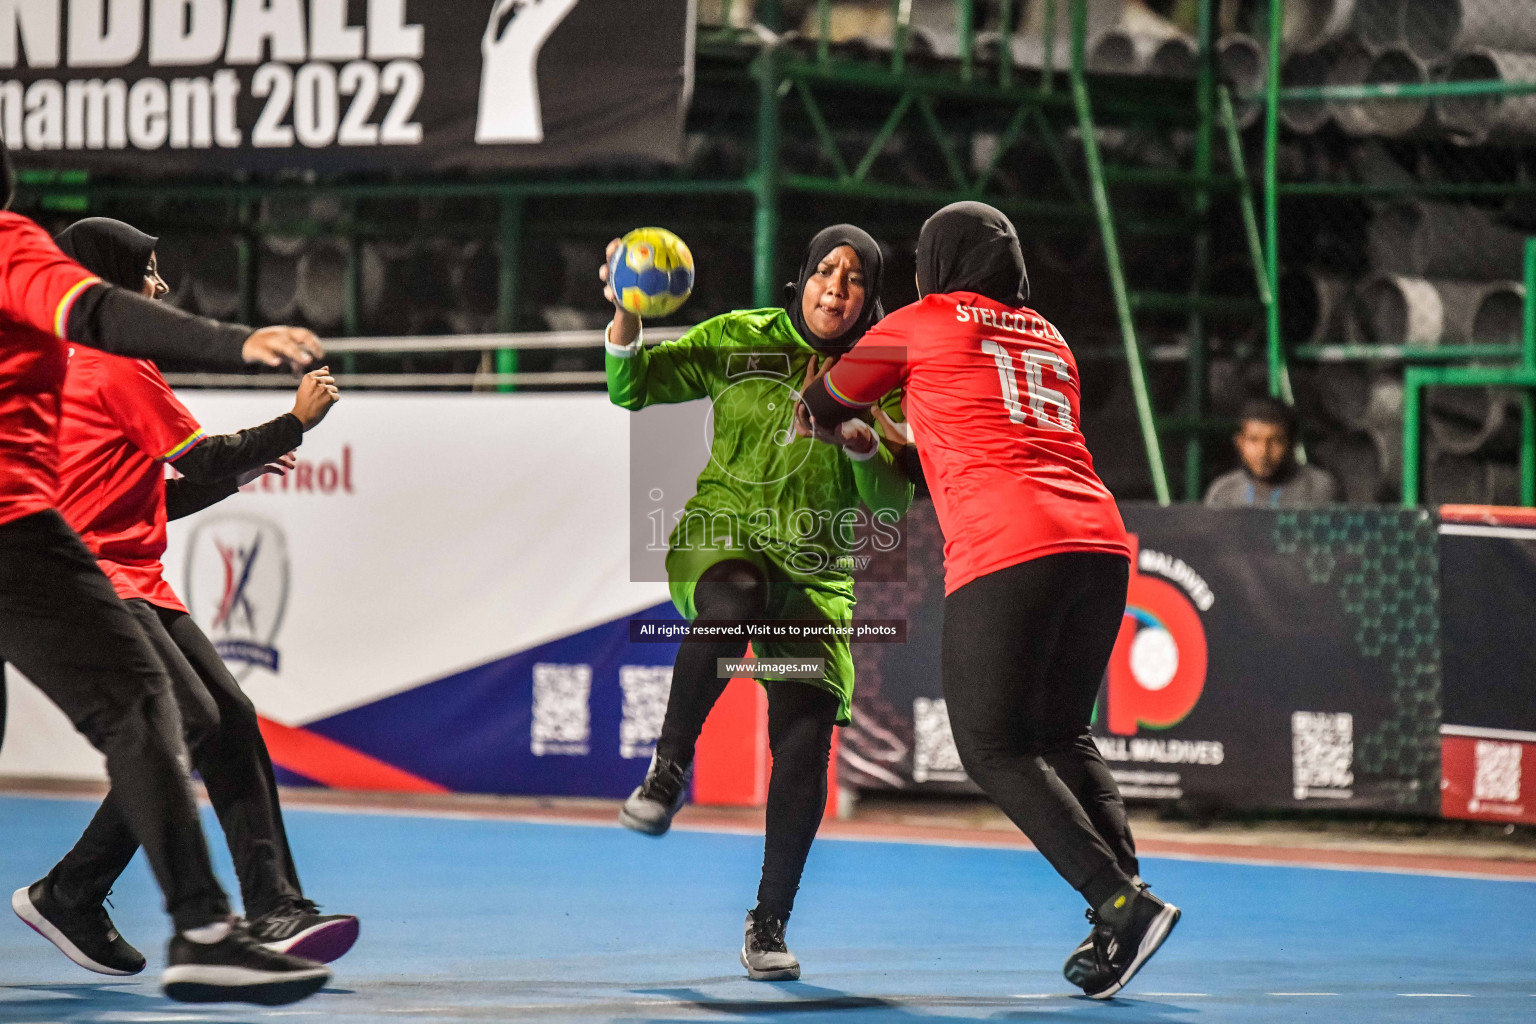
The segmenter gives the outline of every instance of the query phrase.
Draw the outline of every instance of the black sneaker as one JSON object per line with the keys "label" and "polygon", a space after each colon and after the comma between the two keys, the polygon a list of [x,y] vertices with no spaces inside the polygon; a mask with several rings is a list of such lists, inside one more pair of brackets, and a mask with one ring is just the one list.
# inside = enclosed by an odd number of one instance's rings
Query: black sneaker
{"label": "black sneaker", "polygon": [[669,830],[672,820],[681,808],[686,799],[692,766],[685,767],[672,760],[654,756],[646,778],[624,803],[619,814],[620,823],[626,828],[652,836],[661,836]]}
{"label": "black sneaker", "polygon": [[1109,999],[1122,989],[1164,942],[1181,916],[1179,908],[1163,901],[1146,890],[1141,890],[1133,901],[1130,919],[1124,927],[1118,931],[1105,924],[1098,924],[1094,932],[1094,955],[1096,969],[1083,987],[1085,995],[1094,999]]}
{"label": "black sneaker", "polygon": [[286,898],[276,908],[248,921],[248,927],[252,938],[269,950],[323,963],[333,962],[349,951],[360,935],[359,919],[351,915],[322,915],[314,902],[302,898]]}
{"label": "black sneaker", "polygon": [[800,966],[796,957],[787,947],[785,940],[786,922],[769,913],[755,909],[746,915],[744,943],[740,955],[740,963],[747,969],[749,978],[755,981],[776,981],[797,980],[800,976]]}
{"label": "black sneaker", "polygon": [[14,892],[11,901],[14,912],[26,924],[49,941],[77,965],[102,975],[127,976],[140,973],[147,965],[144,956],[121,936],[101,903],[76,908],[67,906],[53,897],[45,878]]}
{"label": "black sneaker", "polygon": [[169,965],[161,980],[162,991],[171,999],[184,1002],[238,1002],[272,1006],[297,1002],[317,992],[332,976],[332,972],[323,965],[291,955],[272,952],[252,939],[244,921],[232,918],[229,934],[220,942],[208,944],[195,943],[178,934],[170,942],[168,956]]}
{"label": "black sneaker", "polygon": [[1095,937],[1101,924],[1096,913],[1091,909],[1086,909],[1085,915],[1091,926],[1089,933],[1067,958],[1063,967],[1063,974],[1068,982],[1080,988],[1099,987],[1099,983],[1095,980],[1099,973],[1099,964],[1095,952]]}
{"label": "black sneaker", "polygon": [[[1100,987],[1095,981],[1100,969],[1094,950],[1095,933],[1101,923],[1096,912],[1090,908],[1085,911],[1085,917],[1091,924],[1090,932],[1072,952],[1064,963],[1063,974],[1068,982],[1081,988]],[[1133,878],[1133,882],[1139,891],[1148,891],[1149,885],[1138,876]]]}

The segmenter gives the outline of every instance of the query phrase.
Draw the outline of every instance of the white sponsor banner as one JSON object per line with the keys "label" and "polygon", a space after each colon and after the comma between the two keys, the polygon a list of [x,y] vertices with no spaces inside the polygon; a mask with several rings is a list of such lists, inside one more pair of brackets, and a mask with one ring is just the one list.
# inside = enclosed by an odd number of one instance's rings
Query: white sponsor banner
{"label": "white sponsor banner", "polygon": [[[668,600],[665,582],[631,582],[628,491],[631,414],[612,406],[603,394],[503,396],[414,396],[349,394],[301,446],[299,470],[283,480],[271,479],[170,527],[167,577],[234,670],[262,714],[286,725],[301,725]],[[0,758],[0,775],[100,776],[100,760],[56,710],[11,670],[11,713]],[[264,422],[290,408],[287,395],[186,392],[181,396],[209,433],[229,432]]]}

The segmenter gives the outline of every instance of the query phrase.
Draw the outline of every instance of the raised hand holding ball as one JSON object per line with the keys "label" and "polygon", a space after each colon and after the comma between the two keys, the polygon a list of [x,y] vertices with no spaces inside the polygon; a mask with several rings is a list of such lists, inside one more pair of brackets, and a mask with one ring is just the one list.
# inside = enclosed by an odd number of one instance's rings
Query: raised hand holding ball
{"label": "raised hand holding ball", "polygon": [[619,307],[639,317],[662,317],[672,314],[685,303],[691,293],[694,281],[693,257],[686,243],[670,231],[660,228],[641,228],[630,232],[615,244],[609,244],[605,278],[605,295]]}

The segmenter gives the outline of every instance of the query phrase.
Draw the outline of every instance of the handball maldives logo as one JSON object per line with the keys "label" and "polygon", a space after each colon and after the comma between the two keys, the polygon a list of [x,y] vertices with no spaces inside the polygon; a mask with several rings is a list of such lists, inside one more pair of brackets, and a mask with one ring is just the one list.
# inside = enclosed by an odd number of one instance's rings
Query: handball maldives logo
{"label": "handball maldives logo", "polygon": [[1140,550],[1138,539],[1132,535],[1133,559],[1125,614],[1108,669],[1108,731],[1114,735],[1133,736],[1141,726],[1164,730],[1184,720],[1198,703],[1206,680],[1208,658],[1207,637],[1199,614],[1212,606],[1215,598],[1203,579],[1183,561],[1153,550]]}
{"label": "handball maldives logo", "polygon": [[243,665],[242,680],[256,665],[277,673],[280,654],[273,645],[284,616],[289,588],[290,572],[286,541],[280,526],[251,515],[224,515],[204,521],[194,529],[189,540],[184,591],[189,612],[212,640],[220,656],[227,662]]}

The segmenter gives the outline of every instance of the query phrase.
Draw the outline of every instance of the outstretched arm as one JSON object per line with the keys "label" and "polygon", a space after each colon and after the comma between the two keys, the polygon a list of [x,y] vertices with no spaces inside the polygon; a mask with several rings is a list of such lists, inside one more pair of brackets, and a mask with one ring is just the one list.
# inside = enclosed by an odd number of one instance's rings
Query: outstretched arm
{"label": "outstretched arm", "polygon": [[238,487],[233,479],[224,480],[211,483],[199,483],[185,478],[167,479],[165,489],[165,502],[167,521],[173,521],[187,517],[213,505],[238,492]]}
{"label": "outstretched arm", "polygon": [[320,342],[309,330],[286,327],[271,327],[258,330],[199,317],[99,281],[85,289],[70,308],[62,337],[69,341],[119,355],[184,362],[209,368],[237,371],[251,364],[302,369],[324,353]]}
{"label": "outstretched arm", "polygon": [[[637,410],[651,404],[683,402],[706,397],[708,393],[708,372],[700,363],[712,345],[712,320],[695,328],[678,340],[647,349],[643,343],[641,319],[618,304],[608,279],[608,266],[606,260],[599,272],[599,278],[604,284],[604,297],[614,304],[614,318],[605,332],[605,365],[609,397],[614,404],[630,410]],[[617,238],[608,244],[607,257],[611,259],[620,242]]]}
{"label": "outstretched arm", "polygon": [[194,514],[220,502],[238,492],[239,488],[264,475],[284,476],[295,468],[297,459],[291,452],[255,470],[248,471],[232,478],[205,483],[193,481],[184,477],[166,480],[165,503],[168,521],[174,521]]}
{"label": "outstretched arm", "polygon": [[321,422],[330,409],[339,399],[339,392],[326,367],[305,376],[298,391],[293,410],[262,425],[230,434],[200,438],[190,450],[175,460],[176,469],[193,482],[206,484],[225,481],[243,474],[256,471],[278,461],[302,443],[303,434]]}
{"label": "outstretched arm", "polygon": [[302,368],[324,353],[318,339],[308,330],[282,327],[257,331],[193,316],[106,283],[64,255],[40,225],[19,214],[0,211],[0,319],[86,346],[133,357],[175,359],[212,369],[239,369],[250,363]]}

